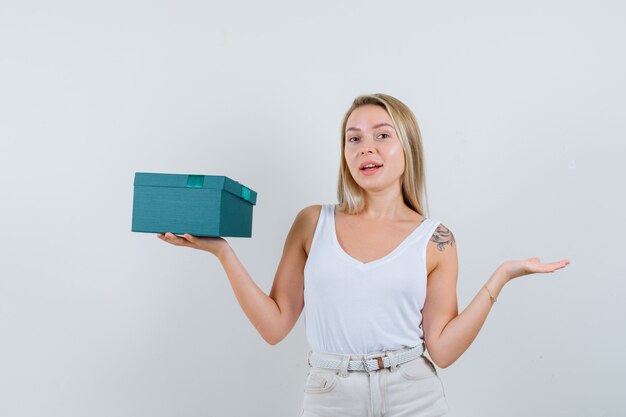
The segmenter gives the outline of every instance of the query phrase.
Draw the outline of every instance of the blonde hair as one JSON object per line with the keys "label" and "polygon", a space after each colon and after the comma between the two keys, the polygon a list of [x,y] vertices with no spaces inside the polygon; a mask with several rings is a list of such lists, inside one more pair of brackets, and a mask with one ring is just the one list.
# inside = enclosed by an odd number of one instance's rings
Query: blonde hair
{"label": "blonde hair", "polygon": [[345,132],[348,118],[355,109],[364,105],[376,105],[385,109],[391,118],[404,152],[405,158],[405,168],[402,178],[402,193],[405,204],[410,208],[426,218],[425,203],[427,206],[427,197],[425,180],[424,155],[420,131],[415,117],[411,110],[401,101],[389,95],[378,93],[374,94],[362,95],[356,97],[344,116],[341,128],[341,156],[337,194],[338,202],[338,210],[350,214],[357,214],[364,209],[364,191],[356,182],[350,172],[345,159],[345,144],[346,136]]}

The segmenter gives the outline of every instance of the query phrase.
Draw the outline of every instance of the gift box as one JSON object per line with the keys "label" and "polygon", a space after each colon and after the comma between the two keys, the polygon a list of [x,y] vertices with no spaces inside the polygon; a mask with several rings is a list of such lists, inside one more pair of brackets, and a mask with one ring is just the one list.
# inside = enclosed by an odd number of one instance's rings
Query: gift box
{"label": "gift box", "polygon": [[188,233],[195,236],[251,237],[253,207],[256,203],[257,192],[225,176],[211,175],[192,175],[136,172],[134,180],[132,232],[160,233],[171,232],[175,234]]}

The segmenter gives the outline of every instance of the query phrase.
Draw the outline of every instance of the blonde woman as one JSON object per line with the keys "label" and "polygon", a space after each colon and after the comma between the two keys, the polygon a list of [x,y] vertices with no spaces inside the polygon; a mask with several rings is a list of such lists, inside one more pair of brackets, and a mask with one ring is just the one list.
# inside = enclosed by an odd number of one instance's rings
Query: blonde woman
{"label": "blonde woman", "polygon": [[445,368],[455,362],[473,342],[504,285],[513,278],[534,273],[548,273],[566,267],[569,259],[543,264],[538,257],[501,263],[469,304],[459,315],[456,294],[458,264],[455,236],[443,223],[425,215],[425,188],[423,147],[417,122],[411,110],[396,98],[383,94],[358,96],[345,114],[341,129],[341,158],[337,196],[338,204],[312,205],[301,210],[288,233],[282,256],[269,297],[256,285],[225,239],[159,234],[159,238],[169,243],[208,251],[217,256],[246,315],[264,339],[273,346],[288,335],[304,309],[306,336],[312,349],[308,352],[309,370],[304,387],[301,416],[411,417],[448,415],[448,405],[436,367]]}

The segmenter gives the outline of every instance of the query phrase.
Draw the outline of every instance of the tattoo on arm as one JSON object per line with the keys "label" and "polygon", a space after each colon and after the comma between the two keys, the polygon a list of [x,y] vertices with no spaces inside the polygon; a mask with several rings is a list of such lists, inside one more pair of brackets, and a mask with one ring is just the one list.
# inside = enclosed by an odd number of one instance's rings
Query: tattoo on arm
{"label": "tattoo on arm", "polygon": [[448,243],[451,247],[454,243],[454,236],[450,230],[442,224],[440,224],[432,236],[431,241],[435,242],[439,251],[443,251]]}

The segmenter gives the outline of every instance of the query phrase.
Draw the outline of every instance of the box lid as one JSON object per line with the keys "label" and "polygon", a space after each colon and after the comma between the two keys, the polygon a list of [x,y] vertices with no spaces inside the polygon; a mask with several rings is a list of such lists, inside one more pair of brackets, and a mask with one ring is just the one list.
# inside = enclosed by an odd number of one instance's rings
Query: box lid
{"label": "box lid", "polygon": [[198,175],[155,173],[135,172],[134,186],[172,187],[181,188],[194,188],[217,189],[222,189],[254,205],[256,204],[256,192],[240,183],[225,176],[211,175]]}

